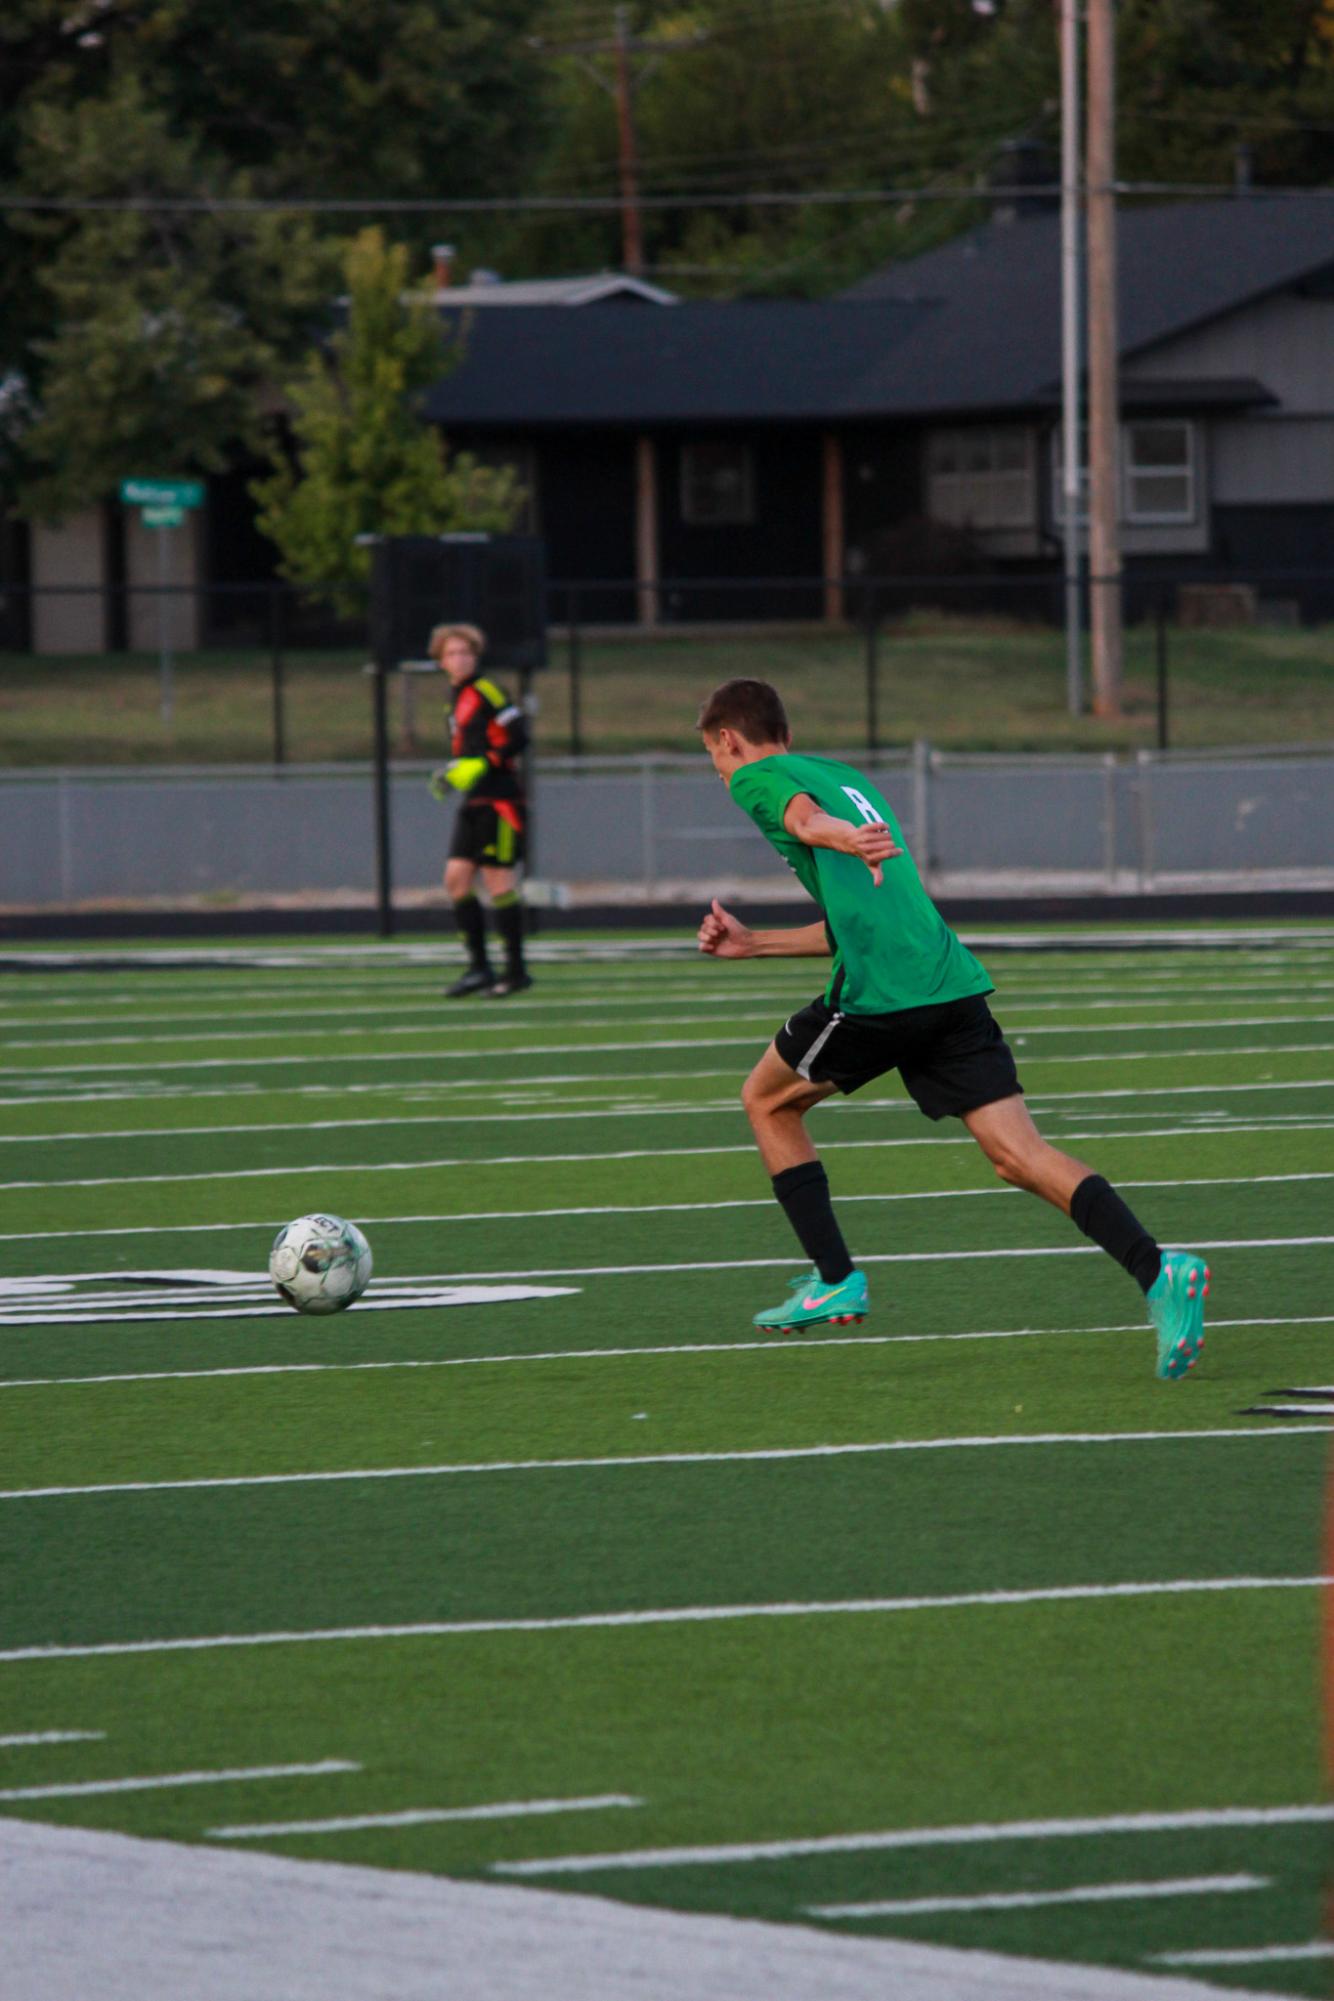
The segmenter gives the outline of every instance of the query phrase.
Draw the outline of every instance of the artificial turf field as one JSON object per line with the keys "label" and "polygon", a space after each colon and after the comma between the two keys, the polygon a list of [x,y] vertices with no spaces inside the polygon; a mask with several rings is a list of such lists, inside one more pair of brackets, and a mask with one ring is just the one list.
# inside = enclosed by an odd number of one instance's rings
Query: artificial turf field
{"label": "artificial turf field", "polygon": [[[2,980],[1,1435],[0,1815],[454,1875],[1197,1978],[1221,1988],[1310,1995],[1330,1989],[1323,1909],[1330,1830],[1321,1760],[1320,1578],[1330,1399],[1333,1313],[1334,928],[1310,925],[1133,948],[981,948],[1042,1129],[1112,1179],[1163,1240],[1206,1251],[1214,1271],[1205,1357],[1186,1383],[1158,1383],[1137,1288],[1054,1211],[999,1185],[957,1124],[929,1125],[892,1081],[814,1115],[851,1244],[872,1277],[868,1322],[804,1339],[754,1339],[750,1319],[801,1265],[748,1140],[736,1087],[778,1022],[819,983],[816,966],[699,962],[685,937],[539,943],[536,989],[509,1003],[443,1003],[444,953],[413,945],[87,953],[93,972],[35,950]],[[275,1227],[312,1208],[356,1218],[372,1238],[377,1278],[358,1308],[321,1320],[271,1307],[261,1274]]]}

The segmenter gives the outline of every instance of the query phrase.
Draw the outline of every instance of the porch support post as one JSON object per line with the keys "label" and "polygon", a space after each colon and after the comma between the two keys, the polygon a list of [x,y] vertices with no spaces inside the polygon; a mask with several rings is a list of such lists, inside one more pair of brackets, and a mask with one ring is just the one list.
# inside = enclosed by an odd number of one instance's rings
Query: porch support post
{"label": "porch support post", "polygon": [[659,619],[659,552],[656,444],[651,436],[639,435],[635,445],[636,469],[636,501],[635,538],[637,619],[641,625],[655,626]]}
{"label": "porch support post", "polygon": [[824,619],[827,624],[842,624],[845,615],[843,582],[845,555],[844,470],[842,441],[835,433],[827,432],[822,435],[822,571],[824,579]]}

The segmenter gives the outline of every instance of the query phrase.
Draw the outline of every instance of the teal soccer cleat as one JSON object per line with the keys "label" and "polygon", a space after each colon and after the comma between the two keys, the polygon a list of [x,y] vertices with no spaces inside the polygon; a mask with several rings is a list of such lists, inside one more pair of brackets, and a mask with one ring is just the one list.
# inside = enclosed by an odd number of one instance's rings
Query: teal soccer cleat
{"label": "teal soccer cleat", "polygon": [[752,1324],[763,1331],[789,1332],[824,1324],[845,1324],[862,1322],[869,1308],[868,1285],[864,1273],[855,1269],[845,1280],[834,1286],[827,1284],[816,1271],[801,1274],[789,1284],[788,1298],[782,1305],[757,1313]]}
{"label": "teal soccer cleat", "polygon": [[1178,1380],[1192,1368],[1204,1343],[1204,1298],[1209,1289],[1210,1270],[1196,1252],[1163,1251],[1160,1273],[1147,1295],[1150,1318],[1158,1335],[1157,1377],[1166,1380]]}

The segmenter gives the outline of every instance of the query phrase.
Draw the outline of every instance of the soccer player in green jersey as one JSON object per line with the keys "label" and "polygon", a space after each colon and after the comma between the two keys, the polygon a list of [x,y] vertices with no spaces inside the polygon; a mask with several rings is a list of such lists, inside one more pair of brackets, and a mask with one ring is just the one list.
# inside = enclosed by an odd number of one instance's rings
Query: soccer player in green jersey
{"label": "soccer player in green jersey", "polygon": [[780,1331],[863,1319],[868,1307],[867,1280],[852,1263],[831,1203],[827,1176],[803,1124],[808,1111],[836,1090],[850,1093],[894,1068],[927,1117],[959,1116],[1003,1180],[1051,1202],[1124,1267],[1143,1289],[1158,1338],[1157,1375],[1175,1381],[1191,1368],[1202,1346],[1208,1267],[1196,1253],[1162,1249],[1103,1176],[1043,1140],[1027,1108],[1011,1052],[986,1002],[994,987],[985,969],[943,920],[922,884],[894,816],[872,780],[846,764],[793,753],[787,716],[777,691],[762,680],[738,679],[717,688],[700,713],[698,727],[715,768],[737,803],[790,866],[821,911],[821,920],[792,930],[752,930],[715,901],[699,928],[698,947],[716,958],[833,956],[825,993],[790,1017],[746,1080],[742,1099],[775,1194],[814,1269],[793,1280],[785,1303],[755,1315],[755,1326]]}

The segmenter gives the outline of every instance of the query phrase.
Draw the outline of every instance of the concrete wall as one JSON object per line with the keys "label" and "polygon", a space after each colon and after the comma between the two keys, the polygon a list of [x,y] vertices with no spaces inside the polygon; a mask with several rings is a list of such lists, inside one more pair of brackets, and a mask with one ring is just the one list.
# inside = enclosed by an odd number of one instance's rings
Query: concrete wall
{"label": "concrete wall", "polygon": [[[914,854],[933,883],[983,882],[1124,891],[1178,876],[1270,877],[1279,874],[1334,881],[1334,753],[1248,757],[990,758],[899,756],[872,767]],[[374,821],[371,776],[365,767],[145,773],[33,772],[0,780],[0,904],[41,905],[112,899],[371,890],[374,879]],[[697,761],[661,759],[543,765],[536,790],[536,876],[552,881],[652,892],[658,885],[773,880],[784,872],[772,851]],[[394,875],[400,889],[438,885],[454,810],[429,798],[425,768],[398,770],[392,784]]]}

